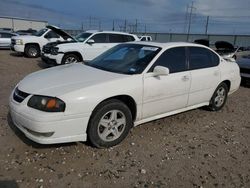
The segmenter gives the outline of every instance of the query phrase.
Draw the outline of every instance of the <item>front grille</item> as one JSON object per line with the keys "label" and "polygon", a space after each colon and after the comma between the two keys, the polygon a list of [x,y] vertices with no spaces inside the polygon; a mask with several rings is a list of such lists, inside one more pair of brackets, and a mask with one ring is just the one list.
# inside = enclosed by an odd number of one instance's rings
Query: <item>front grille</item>
{"label": "front grille", "polygon": [[21,103],[25,98],[29,96],[29,94],[19,90],[20,89],[16,88],[13,95],[13,99],[17,102]]}
{"label": "front grille", "polygon": [[47,54],[49,54],[51,51],[51,47],[45,46],[43,46],[42,51]]}
{"label": "front grille", "polygon": [[242,68],[240,68],[240,73],[243,73],[250,74],[250,69]]}
{"label": "front grille", "polygon": [[13,45],[17,44],[16,43],[15,39],[11,39],[11,44]]}

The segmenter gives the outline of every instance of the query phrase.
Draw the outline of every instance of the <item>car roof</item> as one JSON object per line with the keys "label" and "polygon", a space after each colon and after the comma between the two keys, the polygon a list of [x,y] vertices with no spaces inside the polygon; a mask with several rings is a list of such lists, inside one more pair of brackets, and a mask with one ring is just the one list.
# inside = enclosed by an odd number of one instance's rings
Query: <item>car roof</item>
{"label": "car roof", "polygon": [[163,48],[167,48],[178,47],[186,46],[201,47],[211,49],[203,45],[193,43],[185,42],[165,42],[167,43],[153,42],[139,41],[137,42],[129,42],[131,43],[138,44],[147,45],[159,47]]}
{"label": "car roof", "polygon": [[112,31],[107,31],[103,30],[105,31],[95,30],[88,30],[84,32],[91,33],[101,33],[116,34],[122,34],[129,35],[133,35],[135,34],[126,33],[126,32]]}

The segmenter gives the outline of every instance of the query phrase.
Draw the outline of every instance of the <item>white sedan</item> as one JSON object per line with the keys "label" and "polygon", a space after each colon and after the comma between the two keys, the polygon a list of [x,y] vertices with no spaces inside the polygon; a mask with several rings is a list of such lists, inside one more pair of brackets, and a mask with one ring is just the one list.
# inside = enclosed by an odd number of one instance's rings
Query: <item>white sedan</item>
{"label": "white sedan", "polygon": [[27,137],[36,142],[46,144],[81,141],[89,140],[93,145],[100,148],[113,146],[121,142],[127,135],[132,127],[147,122],[203,106],[207,106],[214,111],[218,111],[225,105],[228,95],[236,91],[239,87],[241,79],[238,65],[234,62],[227,62],[211,49],[201,45],[189,43],[159,43],[135,42],[118,45],[86,64],[77,63],[51,68],[30,74],[17,84],[10,97],[9,105],[13,122]]}

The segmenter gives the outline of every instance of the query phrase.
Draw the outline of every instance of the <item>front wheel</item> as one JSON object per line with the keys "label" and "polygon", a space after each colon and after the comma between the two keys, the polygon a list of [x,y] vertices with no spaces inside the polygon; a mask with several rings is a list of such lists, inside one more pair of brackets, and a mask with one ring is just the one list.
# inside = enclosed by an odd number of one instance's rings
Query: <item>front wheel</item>
{"label": "front wheel", "polygon": [[228,87],[225,83],[221,83],[216,89],[210,101],[209,109],[213,111],[218,111],[222,109],[226,102],[228,94]]}
{"label": "front wheel", "polygon": [[68,64],[80,62],[80,60],[78,56],[74,54],[68,54],[64,56],[62,60],[62,64]]}
{"label": "front wheel", "polygon": [[38,45],[27,45],[25,48],[25,52],[24,52],[27,57],[34,58],[38,57],[40,54],[40,49]]}
{"label": "front wheel", "polygon": [[88,133],[88,139],[91,143],[93,145],[98,148],[104,148],[111,147],[120,143],[128,135],[129,131],[133,124],[132,117],[131,113],[128,107],[122,102],[119,100],[114,99],[103,102],[99,105],[94,111],[89,123],[88,128],[87,135]]}

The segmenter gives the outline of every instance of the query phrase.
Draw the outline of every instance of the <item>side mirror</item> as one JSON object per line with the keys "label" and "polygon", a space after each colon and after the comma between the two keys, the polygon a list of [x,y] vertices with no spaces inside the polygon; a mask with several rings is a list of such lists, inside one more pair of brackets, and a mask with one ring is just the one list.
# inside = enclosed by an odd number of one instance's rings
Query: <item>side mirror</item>
{"label": "side mirror", "polygon": [[88,42],[86,43],[91,45],[95,43],[96,42],[92,39],[90,39],[87,41]]}
{"label": "side mirror", "polygon": [[161,66],[156,66],[153,71],[155,77],[156,76],[165,76],[169,75],[170,72],[168,68]]}

